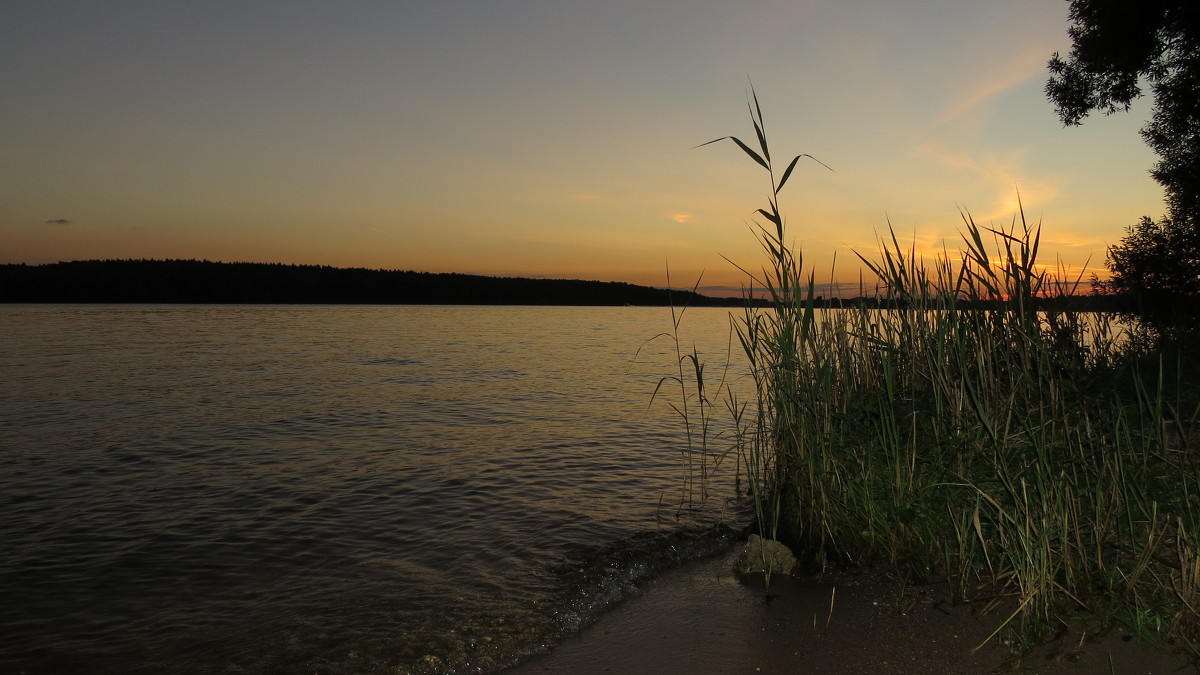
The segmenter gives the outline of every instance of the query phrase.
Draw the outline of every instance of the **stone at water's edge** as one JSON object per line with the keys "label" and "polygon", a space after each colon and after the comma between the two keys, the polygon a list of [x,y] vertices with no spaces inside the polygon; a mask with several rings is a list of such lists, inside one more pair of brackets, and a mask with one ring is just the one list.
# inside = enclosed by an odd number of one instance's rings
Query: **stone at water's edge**
{"label": "stone at water's edge", "polygon": [[797,561],[792,552],[788,547],[778,541],[763,539],[755,534],[751,534],[735,562],[734,568],[736,572],[746,574],[752,573],[785,574],[791,573],[796,566]]}

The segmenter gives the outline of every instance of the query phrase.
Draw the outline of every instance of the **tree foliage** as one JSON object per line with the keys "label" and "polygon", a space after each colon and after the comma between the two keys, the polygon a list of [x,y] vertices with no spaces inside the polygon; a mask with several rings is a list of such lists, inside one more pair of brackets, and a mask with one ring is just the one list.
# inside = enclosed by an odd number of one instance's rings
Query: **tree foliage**
{"label": "tree foliage", "polygon": [[1160,159],[1150,174],[1165,187],[1173,221],[1187,221],[1194,227],[1200,220],[1200,0],[1070,0],[1070,35],[1074,44],[1067,58],[1055,53],[1049,64],[1051,75],[1045,90],[1065,125],[1079,125],[1092,110],[1108,114],[1128,110],[1133,100],[1141,97],[1143,83],[1148,83],[1153,92],[1154,106],[1152,118],[1140,133]]}
{"label": "tree foliage", "polygon": [[1195,228],[1182,227],[1167,216],[1157,221],[1144,216],[1139,223],[1129,228],[1120,244],[1109,248],[1107,265],[1113,276],[1107,281],[1097,283],[1098,290],[1126,297],[1131,303],[1128,309],[1158,325],[1172,325],[1194,322],[1200,299],[1200,235]]}
{"label": "tree foliage", "polygon": [[1140,132],[1159,159],[1150,173],[1165,189],[1169,215],[1157,221],[1144,216],[1108,254],[1109,281],[1096,283],[1098,289],[1127,298],[1130,310],[1157,325],[1194,323],[1200,294],[1200,0],[1069,0],[1072,48],[1066,58],[1055,52],[1049,63],[1050,77],[1045,90],[1065,125],[1078,125],[1093,111],[1109,114],[1129,110],[1132,102],[1143,95],[1142,86],[1149,85],[1154,98],[1152,118]]}

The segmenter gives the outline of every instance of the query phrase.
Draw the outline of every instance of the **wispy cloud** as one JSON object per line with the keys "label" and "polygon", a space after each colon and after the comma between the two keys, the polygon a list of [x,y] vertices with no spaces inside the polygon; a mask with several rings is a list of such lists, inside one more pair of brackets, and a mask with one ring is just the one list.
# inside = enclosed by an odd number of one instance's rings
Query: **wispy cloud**
{"label": "wispy cloud", "polygon": [[1044,77],[1046,56],[1040,47],[1002,62],[1002,69],[983,78],[970,90],[947,106],[935,120],[935,125],[942,125],[962,119],[980,108],[990,100],[1034,77]]}
{"label": "wispy cloud", "polygon": [[668,214],[667,217],[678,223],[686,223],[690,221],[694,218],[694,214],[683,212],[674,213]]}
{"label": "wispy cloud", "polygon": [[1069,249],[1102,250],[1112,243],[1104,237],[1093,235],[1084,235],[1077,233],[1065,232],[1055,232],[1053,236],[1043,237],[1042,244],[1057,248]]}
{"label": "wispy cloud", "polygon": [[44,221],[44,224],[51,225],[69,225],[73,223],[73,221],[68,219],[62,218],[57,219],[53,219]]}
{"label": "wispy cloud", "polygon": [[[1017,149],[1000,155],[992,154],[978,157],[945,149],[934,143],[928,143],[917,149],[918,155],[954,171],[974,173],[993,195],[990,204],[982,205],[982,210],[971,211],[978,220],[988,220],[1012,216],[1024,209],[1028,214],[1031,207],[1047,204],[1061,193],[1061,181],[1051,176],[1029,178],[1030,170],[1024,166],[1025,149]],[[966,205],[970,208],[979,210],[981,205]]]}

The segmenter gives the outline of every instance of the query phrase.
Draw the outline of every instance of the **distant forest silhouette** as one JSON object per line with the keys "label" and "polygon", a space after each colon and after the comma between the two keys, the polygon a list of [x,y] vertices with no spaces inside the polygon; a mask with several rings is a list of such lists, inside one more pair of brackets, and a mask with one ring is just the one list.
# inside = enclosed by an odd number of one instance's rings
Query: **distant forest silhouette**
{"label": "distant forest silhouette", "polygon": [[688,291],[662,289],[619,282],[481,276],[455,273],[432,273],[269,263],[229,263],[193,260],[89,260],[36,265],[14,264],[0,265],[0,303],[105,303],[406,304],[555,305],[600,306],[732,306],[743,304],[741,298],[715,298]]}
{"label": "distant forest silhouette", "polygon": [[[712,297],[690,291],[659,288],[616,282],[490,276],[273,263],[215,262],[204,260],[96,260],[63,262],[39,265],[0,264],[0,303],[317,304],[435,304],[609,306],[745,306],[744,298]],[[1128,310],[1120,298],[1107,295],[1083,295],[1039,301],[1042,307],[1070,308],[1077,311]],[[847,307],[852,306],[897,307],[897,301],[886,302],[877,297],[827,298],[816,297],[814,307]],[[1003,302],[959,303],[999,309]],[[754,305],[764,306],[768,303],[758,298]]]}

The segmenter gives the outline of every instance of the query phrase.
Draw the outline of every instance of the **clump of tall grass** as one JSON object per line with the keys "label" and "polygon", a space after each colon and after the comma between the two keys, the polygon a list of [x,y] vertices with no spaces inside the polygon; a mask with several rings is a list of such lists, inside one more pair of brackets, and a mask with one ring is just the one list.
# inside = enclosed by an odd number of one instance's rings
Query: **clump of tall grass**
{"label": "clump of tall grass", "polygon": [[1200,655],[1200,459],[1187,441],[1197,413],[1182,374],[1163,361],[1156,372],[1145,372],[1147,357],[1109,316],[1070,310],[1070,300],[1079,283],[1038,264],[1040,225],[1027,224],[1023,211],[1006,227],[983,227],[965,213],[961,248],[924,260],[890,234],[875,255],[855,253],[879,281],[873,297],[845,310],[817,309],[814,278],[788,240],[778,196],[804,154],[777,174],[756,97],[750,108],[757,144],[731,138],[770,179],[767,206],[759,210],[757,233],[768,261],[750,283],[773,303],[768,311],[748,307],[735,323],[758,392],[750,413],[740,413],[739,451],[745,455],[761,533],[790,542],[810,565],[888,563],[911,580],[947,579],[960,597],[1012,597],[1015,608],[1005,623],[1014,639],[1039,640],[1082,611],[1129,626],[1147,637],[1170,639]]}

